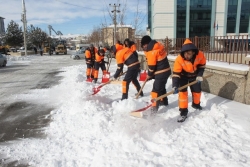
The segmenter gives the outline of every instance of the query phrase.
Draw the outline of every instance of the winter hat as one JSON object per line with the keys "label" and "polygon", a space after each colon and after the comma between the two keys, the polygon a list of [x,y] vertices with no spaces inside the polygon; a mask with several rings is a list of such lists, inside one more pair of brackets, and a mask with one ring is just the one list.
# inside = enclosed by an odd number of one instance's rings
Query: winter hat
{"label": "winter hat", "polygon": [[90,44],[89,47],[94,47],[94,45],[92,44]]}
{"label": "winter hat", "polygon": [[184,42],[184,43],[181,49],[181,56],[184,56],[184,52],[191,50],[195,52],[195,55],[199,54],[198,53],[198,48],[192,43],[193,42],[188,39],[187,38]]}
{"label": "winter hat", "polygon": [[114,44],[112,47],[111,45],[110,51],[114,53],[116,53],[116,48]]}
{"label": "winter hat", "polygon": [[148,44],[150,44],[148,43],[152,40],[150,36],[146,35],[147,36],[143,36],[143,38],[141,40],[141,47],[143,47],[143,45]]}
{"label": "winter hat", "polygon": [[100,49],[99,52],[100,53],[105,53],[105,50],[104,49]]}

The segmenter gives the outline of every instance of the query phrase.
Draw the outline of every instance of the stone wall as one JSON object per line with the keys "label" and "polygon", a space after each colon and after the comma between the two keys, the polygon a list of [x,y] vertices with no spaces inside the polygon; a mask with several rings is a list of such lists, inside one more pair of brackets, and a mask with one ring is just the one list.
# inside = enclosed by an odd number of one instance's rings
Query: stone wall
{"label": "stone wall", "polygon": [[[250,103],[250,75],[249,70],[247,71],[241,70],[237,70],[233,69],[207,65],[206,68],[204,75],[205,76],[212,73],[214,75],[202,81],[202,90],[209,93],[228,99],[232,100],[249,105]],[[169,59],[169,61],[171,68],[173,68],[174,60],[175,59]],[[147,69],[145,62],[141,62],[141,65],[142,69]],[[140,52],[139,57],[144,57],[139,59],[143,60],[145,57],[142,52],[141,54]]]}

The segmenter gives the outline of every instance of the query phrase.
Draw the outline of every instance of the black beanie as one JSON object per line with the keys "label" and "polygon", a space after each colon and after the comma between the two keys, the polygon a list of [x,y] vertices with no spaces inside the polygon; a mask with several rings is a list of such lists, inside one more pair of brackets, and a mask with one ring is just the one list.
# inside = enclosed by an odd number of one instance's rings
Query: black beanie
{"label": "black beanie", "polygon": [[141,47],[143,47],[143,45],[148,44],[150,44],[148,43],[152,40],[150,36],[146,35],[147,36],[143,36],[143,38],[141,40]]}
{"label": "black beanie", "polygon": [[105,53],[105,50],[104,49],[100,49],[99,52],[101,53]]}
{"label": "black beanie", "polygon": [[112,46],[111,47],[111,51],[114,53],[116,53],[116,46],[114,45]]}

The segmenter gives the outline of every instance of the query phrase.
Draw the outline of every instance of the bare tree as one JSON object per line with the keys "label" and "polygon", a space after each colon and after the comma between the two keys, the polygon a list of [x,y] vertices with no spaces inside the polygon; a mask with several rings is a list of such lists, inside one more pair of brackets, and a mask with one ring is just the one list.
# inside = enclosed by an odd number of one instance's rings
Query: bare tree
{"label": "bare tree", "polygon": [[99,46],[102,42],[101,32],[101,28],[99,27],[94,27],[94,28],[88,38],[88,42],[91,43],[92,43],[97,46]]}
{"label": "bare tree", "polygon": [[132,24],[135,29],[135,34],[139,35],[145,33],[145,29],[143,32],[141,25],[142,27],[142,24],[146,17],[146,14],[142,14],[144,13],[140,10],[140,0],[137,0],[136,10],[134,15],[134,19],[132,23]]}

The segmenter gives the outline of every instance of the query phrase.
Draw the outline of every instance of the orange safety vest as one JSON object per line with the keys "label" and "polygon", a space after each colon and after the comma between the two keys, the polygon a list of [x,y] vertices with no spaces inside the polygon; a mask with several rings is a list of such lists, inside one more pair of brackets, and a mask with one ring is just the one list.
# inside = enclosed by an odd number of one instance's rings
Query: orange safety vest
{"label": "orange safety vest", "polygon": [[124,64],[128,66],[128,67],[132,67],[131,66],[139,63],[138,59],[133,53],[130,48],[122,48],[124,49],[120,50],[116,53],[116,60],[117,64]]}
{"label": "orange safety vest", "polygon": [[154,41],[155,42],[152,49],[144,52],[146,56],[148,65],[148,75],[150,76],[164,72],[169,71],[167,70],[171,70],[170,69],[169,65],[160,62],[165,59],[167,57],[167,53],[164,47],[161,43]]}
{"label": "orange safety vest", "polygon": [[85,52],[85,56],[87,60],[91,60],[94,61],[95,59],[95,53],[97,53],[97,48],[94,47],[94,51],[92,54],[91,52],[88,48]]}
{"label": "orange safety vest", "polygon": [[[173,77],[179,77],[183,76],[190,77],[196,77],[198,68],[205,68],[206,63],[206,59],[203,52],[199,51],[198,50],[194,44],[188,39],[186,39],[182,47],[182,51],[180,55],[178,55],[175,61],[173,69]],[[186,60],[184,57],[184,52],[189,50],[193,50],[197,52],[199,54],[195,55],[194,54],[193,60]]]}
{"label": "orange safety vest", "polygon": [[[105,54],[103,55],[99,55],[98,52],[96,52],[95,57],[95,62],[99,62],[103,61]],[[105,47],[103,50],[106,52],[106,51]]]}

